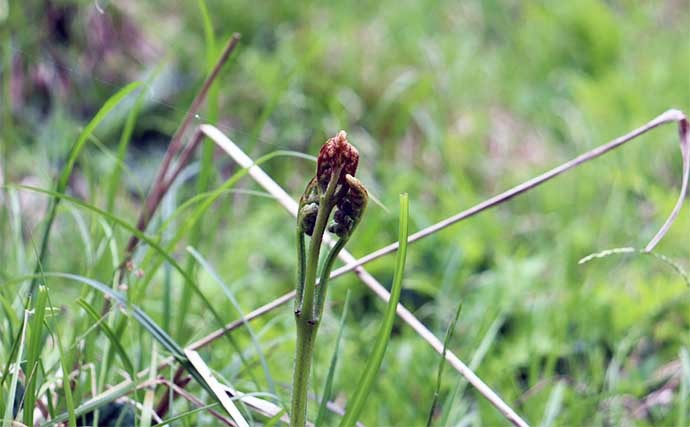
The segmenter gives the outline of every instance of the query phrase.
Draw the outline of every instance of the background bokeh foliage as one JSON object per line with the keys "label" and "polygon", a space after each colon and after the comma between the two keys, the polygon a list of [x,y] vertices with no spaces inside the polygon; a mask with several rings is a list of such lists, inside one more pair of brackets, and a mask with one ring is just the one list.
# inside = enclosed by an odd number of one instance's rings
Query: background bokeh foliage
{"label": "background bokeh foliage", "polygon": [[[134,224],[166,145],[226,39],[234,32],[242,33],[241,44],[221,74],[214,95],[194,123],[213,122],[254,158],[278,149],[315,154],[325,139],[343,128],[361,152],[360,177],[383,206],[373,203],[347,249],[359,257],[396,239],[398,193],[410,193],[411,231],[423,228],[640,125],[669,108],[689,109],[689,7],[685,1],[419,1],[405,0],[318,2],[205,1],[216,39],[209,51],[198,1],[8,1],[9,12],[0,23],[2,49],[0,151],[3,182],[51,188],[81,128],[117,89],[137,79],[148,83],[127,153],[113,214]],[[600,249],[623,246],[644,247],[672,209],[680,184],[681,168],[676,129],[669,125],[503,205],[410,246],[402,301],[441,338],[460,301],[464,306],[450,347],[466,362],[475,361],[478,374],[531,423],[580,424],[674,424],[688,413],[687,377],[680,378],[690,343],[689,291],[678,273],[652,257],[625,255],[578,266],[577,260]],[[295,270],[293,221],[274,200],[238,192],[225,194],[203,218],[198,238],[185,237],[171,254],[186,263],[185,244],[194,244],[233,291],[245,313],[291,289]],[[403,323],[397,324],[380,376],[362,416],[365,425],[416,425],[425,423],[433,392],[438,356]],[[343,404],[366,361],[384,306],[350,274],[332,281],[330,302],[317,347],[314,393],[320,394],[330,359],[346,289],[353,291],[334,387],[336,402]],[[116,226],[107,237],[108,221],[64,203],[52,233],[47,271],[72,272],[108,283],[113,273],[113,255],[121,256],[129,234]],[[207,311],[193,298],[181,312],[182,279],[145,248],[135,260],[142,273],[128,276],[128,295],[139,295],[135,302],[183,345],[206,334],[217,326]],[[13,189],[0,200],[0,278],[4,281],[31,273],[47,205],[45,196]],[[90,140],[70,182],[70,194],[102,209],[124,120],[137,99],[133,95],[112,112]],[[54,277],[47,282],[56,311],[51,320],[76,361],[99,364],[101,335],[88,331],[91,321],[75,302],[78,296],[100,304],[101,295]],[[283,403],[289,401],[294,325],[288,306],[253,323]],[[241,329],[233,334],[251,364],[245,365],[226,340],[202,350],[209,365],[242,391],[267,391],[267,383],[249,334]],[[468,387],[449,400],[460,379],[453,370],[445,371],[437,420],[448,410],[450,422],[503,423],[499,414]],[[313,173],[313,162],[283,157],[267,162],[264,169],[297,198]],[[690,217],[686,207],[657,250],[687,268]],[[151,339],[136,326],[125,330],[121,340],[138,370],[150,364]],[[203,269],[196,269],[199,287],[228,322],[239,317],[221,289]],[[164,218],[197,192],[198,161],[160,209]],[[209,171],[213,189],[238,169],[235,163],[216,149]],[[6,361],[18,324],[5,303],[6,319],[0,321],[0,361]],[[392,281],[394,257],[389,256],[366,266],[386,286]],[[157,220],[148,232],[165,242],[184,220],[184,213],[159,235]],[[2,300],[12,305],[18,286],[0,288]],[[55,369],[56,353],[44,350],[46,368]],[[207,415],[199,412],[184,422],[211,422]],[[111,368],[106,383],[117,383],[123,376]],[[258,187],[246,178],[236,188],[255,191]],[[150,278],[146,293],[131,292]],[[172,311],[164,308],[166,293],[173,300]],[[654,394],[666,390],[672,394],[665,400]],[[74,399],[87,399],[88,387]]]}

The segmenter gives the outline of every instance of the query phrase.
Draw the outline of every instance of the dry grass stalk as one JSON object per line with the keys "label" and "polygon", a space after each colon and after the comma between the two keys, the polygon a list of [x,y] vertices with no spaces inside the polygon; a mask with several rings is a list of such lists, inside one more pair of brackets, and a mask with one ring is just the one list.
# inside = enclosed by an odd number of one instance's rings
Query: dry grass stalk
{"label": "dry grass stalk", "polygon": [[[179,173],[185,167],[201,140],[200,136],[197,131],[189,144],[183,145],[183,138],[191,123],[205,99],[211,86],[217,77],[220,71],[240,41],[240,34],[234,33],[228,42],[212,71],[208,76],[193,101],[182,122],[172,137],[154,181],[153,185],[137,223],[137,227],[140,231],[144,231],[164,196]],[[126,258],[123,266],[131,255],[139,240],[136,236],[131,236],[126,248]],[[179,157],[174,169],[170,171],[173,160],[179,153]]]}

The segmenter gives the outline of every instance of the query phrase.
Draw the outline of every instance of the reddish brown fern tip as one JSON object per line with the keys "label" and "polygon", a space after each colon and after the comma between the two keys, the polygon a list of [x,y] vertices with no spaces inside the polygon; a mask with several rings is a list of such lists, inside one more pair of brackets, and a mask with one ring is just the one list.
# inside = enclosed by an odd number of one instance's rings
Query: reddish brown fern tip
{"label": "reddish brown fern tip", "polygon": [[317,167],[317,178],[320,190],[325,192],[333,173],[339,173],[338,185],[347,185],[345,178],[347,174],[354,176],[358,166],[359,156],[357,149],[348,142],[346,132],[341,130],[336,136],[329,139],[321,148],[318,156]]}

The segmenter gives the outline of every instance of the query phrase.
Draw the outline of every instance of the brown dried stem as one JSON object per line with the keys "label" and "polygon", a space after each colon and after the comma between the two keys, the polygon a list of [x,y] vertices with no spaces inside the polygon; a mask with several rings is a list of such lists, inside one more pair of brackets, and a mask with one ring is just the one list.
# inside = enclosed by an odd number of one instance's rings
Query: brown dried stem
{"label": "brown dried stem", "polygon": [[[179,394],[173,392],[171,397],[169,393],[163,393],[155,407],[154,411],[159,417],[163,418],[166,416],[172,402]],[[186,370],[181,364],[176,371],[173,377],[172,384],[183,390],[188,385],[192,378],[185,375]],[[174,390],[168,386],[169,391]]]}
{"label": "brown dried stem", "polygon": [[[187,164],[200,140],[193,139],[192,143],[187,145],[187,149],[183,151],[183,138],[192,120],[205,100],[211,86],[217,77],[220,71],[239,42],[241,36],[235,32],[230,39],[213,69],[204,82],[200,90],[194,99],[181,124],[172,137],[157,174],[154,180],[153,186],[146,201],[137,223],[137,227],[140,231],[144,231],[167,191],[174,180],[180,172]],[[130,257],[139,240],[137,236],[132,236],[127,244],[125,264]],[[173,160],[182,150],[182,153],[173,172],[169,172]]]}
{"label": "brown dried stem", "polygon": [[[182,397],[192,403],[197,407],[201,407],[205,406],[204,402],[176,384],[164,378],[159,377],[150,382],[144,383],[137,387],[139,389],[145,386],[152,386],[158,384],[164,385],[173,390],[174,393]],[[208,409],[209,413],[224,424],[230,426],[236,426],[236,424],[231,420],[213,409]]]}

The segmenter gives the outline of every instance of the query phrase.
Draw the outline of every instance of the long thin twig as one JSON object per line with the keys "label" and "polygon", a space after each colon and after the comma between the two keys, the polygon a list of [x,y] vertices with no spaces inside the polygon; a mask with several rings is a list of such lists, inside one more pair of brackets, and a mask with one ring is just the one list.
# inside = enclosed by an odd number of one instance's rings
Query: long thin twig
{"label": "long thin twig", "polygon": [[[542,184],[571,169],[596,158],[620,146],[665,123],[678,122],[682,137],[687,141],[687,119],[682,111],[672,109],[665,112],[644,125],[623,136],[591,150],[544,173],[448,218],[412,234],[408,239],[408,243],[415,242],[445,228],[505,202]],[[331,277],[337,277],[383,256],[396,251],[399,246],[398,242],[394,242],[333,271]],[[663,228],[667,228],[666,223]]]}
{"label": "long thin twig", "polygon": [[[189,126],[205,99],[211,86],[219,74],[221,69],[238,44],[241,36],[236,33],[231,37],[214,67],[206,79],[193,101],[182,122],[172,137],[159,169],[153,183],[153,187],[146,200],[145,205],[139,216],[137,227],[140,231],[144,231],[166,192],[174,179],[185,166],[199,141],[194,144],[188,145],[188,149],[181,154],[175,170],[171,174],[169,170],[173,159],[184,149],[183,138]],[[140,240],[135,236],[131,236],[126,248],[127,259]]]}
{"label": "long thin twig", "polygon": [[682,184],[678,199],[670,215],[654,237],[650,241],[645,248],[645,252],[651,252],[668,231],[678,215],[680,211],[686,195],[688,186],[688,178],[690,174],[690,141],[688,131],[688,122],[684,117],[679,120],[678,126],[681,154],[683,163]]}
{"label": "long thin twig", "polygon": [[[172,393],[172,388],[168,388],[169,393],[162,393],[158,403],[155,406],[154,412],[164,419],[177,394]],[[171,383],[182,389],[184,389],[191,381],[192,377],[186,376],[186,372],[183,366],[181,364],[177,369],[172,379]]]}
{"label": "long thin twig", "polygon": [[[398,304],[396,311],[399,317],[414,329],[435,351],[444,356],[455,369],[464,377],[493,405],[513,424],[520,427],[529,425],[451,351],[444,352],[443,343],[430,331],[407,309],[402,304]],[[276,183],[226,136],[216,128],[210,125],[201,125],[201,131],[205,134],[237,161],[241,166],[249,168],[248,173],[266,190],[271,194],[296,218],[298,211],[298,204]],[[371,275],[362,267],[358,267],[354,270],[361,280],[378,296],[386,302],[390,299],[390,293]],[[356,260],[349,252],[343,249],[337,256],[349,264]],[[334,245],[333,238],[326,242]]]}
{"label": "long thin twig", "polygon": [[[181,387],[174,383],[164,378],[159,377],[146,384],[148,386],[159,384],[165,385],[175,393],[197,406],[197,407],[201,407],[205,406],[204,402]],[[212,409],[208,409],[210,414],[219,420],[224,424],[233,427],[237,427],[237,424],[230,419],[224,416],[218,412]],[[141,385],[137,388],[140,388],[144,385]]]}

